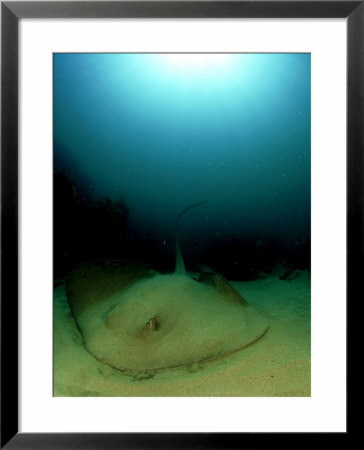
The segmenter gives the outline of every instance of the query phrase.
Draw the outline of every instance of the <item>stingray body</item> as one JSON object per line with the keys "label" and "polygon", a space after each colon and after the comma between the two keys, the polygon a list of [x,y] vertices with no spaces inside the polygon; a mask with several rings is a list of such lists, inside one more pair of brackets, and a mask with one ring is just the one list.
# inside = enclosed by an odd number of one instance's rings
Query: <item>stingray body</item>
{"label": "stingray body", "polygon": [[213,272],[203,272],[197,281],[186,274],[178,240],[178,223],[184,212],[196,205],[184,209],[177,219],[176,226],[176,269],[174,274],[161,274],[140,263],[118,261],[83,264],[75,268],[71,273],[67,282],[67,294],[70,306],[83,339],[85,348],[98,360],[120,371],[137,372],[153,372],[204,363],[242,349],[256,341],[264,335],[268,327],[267,323],[221,275]]}

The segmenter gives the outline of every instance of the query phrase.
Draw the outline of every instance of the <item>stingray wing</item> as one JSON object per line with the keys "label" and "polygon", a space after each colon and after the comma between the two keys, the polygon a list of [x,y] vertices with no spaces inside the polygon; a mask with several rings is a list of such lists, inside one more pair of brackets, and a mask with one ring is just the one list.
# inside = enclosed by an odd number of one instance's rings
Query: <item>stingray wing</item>
{"label": "stingray wing", "polygon": [[248,306],[247,302],[236,289],[231,286],[225,278],[215,272],[201,272],[200,276],[198,281],[206,284],[212,286],[215,290],[221,294],[221,298],[222,300],[230,303],[244,306]]}

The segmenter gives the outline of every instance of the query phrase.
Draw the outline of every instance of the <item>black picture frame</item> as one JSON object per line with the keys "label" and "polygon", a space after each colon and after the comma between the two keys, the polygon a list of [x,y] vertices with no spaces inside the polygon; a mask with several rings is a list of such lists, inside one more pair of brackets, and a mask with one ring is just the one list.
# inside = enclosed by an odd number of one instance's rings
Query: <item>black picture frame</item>
{"label": "black picture frame", "polygon": [[[303,444],[311,437],[309,433],[301,435],[294,434],[217,433],[18,433],[18,249],[18,128],[18,21],[23,18],[235,18],[347,18],[347,24],[347,231],[347,304],[357,301],[358,284],[364,272],[363,253],[364,182],[363,178],[364,136],[364,1],[237,1],[58,1],[54,2],[40,1],[1,1],[1,62],[2,66],[1,89],[1,249],[1,448],[18,449],[64,449],[169,448],[255,448],[271,446],[273,442],[290,445]],[[334,433],[338,444],[349,436],[349,424],[346,433]],[[327,435],[315,433],[316,444],[321,435],[327,440]]]}

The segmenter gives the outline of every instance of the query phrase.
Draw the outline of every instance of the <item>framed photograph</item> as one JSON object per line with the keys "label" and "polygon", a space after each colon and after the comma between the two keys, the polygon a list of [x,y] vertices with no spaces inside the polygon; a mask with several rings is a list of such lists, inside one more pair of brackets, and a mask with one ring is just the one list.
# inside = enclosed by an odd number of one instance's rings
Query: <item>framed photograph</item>
{"label": "framed photograph", "polygon": [[262,446],[266,439],[309,439],[312,433],[335,433],[336,438],[347,439],[347,302],[357,294],[357,284],[363,270],[362,241],[363,76],[364,8],[362,2],[187,1],[35,2],[2,1],[2,121],[1,356],[2,360],[1,445],[6,448],[58,448],[239,447]]}

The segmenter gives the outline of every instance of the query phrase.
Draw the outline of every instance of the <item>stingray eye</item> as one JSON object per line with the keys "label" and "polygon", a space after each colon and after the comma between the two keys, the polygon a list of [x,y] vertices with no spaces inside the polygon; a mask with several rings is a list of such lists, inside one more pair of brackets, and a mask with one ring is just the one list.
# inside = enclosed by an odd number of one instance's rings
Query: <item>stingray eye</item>
{"label": "stingray eye", "polygon": [[158,331],[160,328],[160,322],[158,317],[152,317],[146,324],[146,326],[150,329],[154,331]]}

